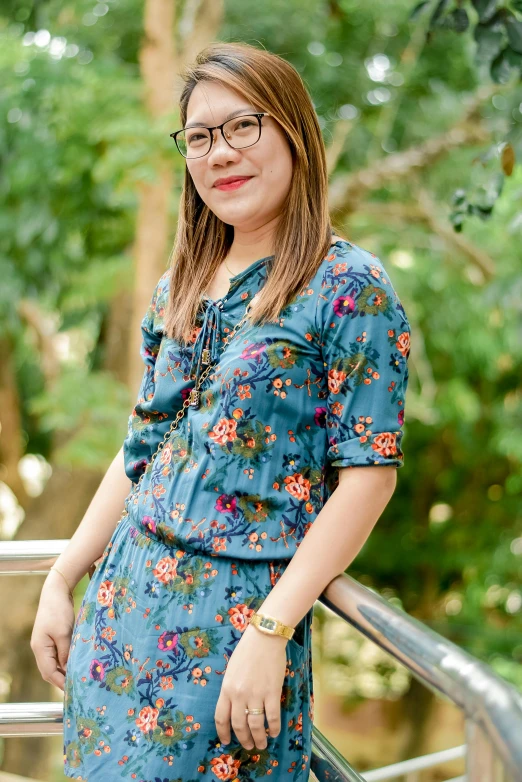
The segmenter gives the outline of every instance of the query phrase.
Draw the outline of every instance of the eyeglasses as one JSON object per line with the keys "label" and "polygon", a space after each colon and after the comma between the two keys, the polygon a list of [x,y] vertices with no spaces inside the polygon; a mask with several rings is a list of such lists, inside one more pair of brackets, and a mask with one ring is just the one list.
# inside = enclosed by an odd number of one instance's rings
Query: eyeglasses
{"label": "eyeglasses", "polygon": [[213,130],[221,130],[224,139],[232,148],[239,149],[245,148],[257,143],[261,135],[261,117],[270,115],[267,111],[258,113],[241,115],[214,127],[207,127],[201,126],[182,129],[170,134],[176,144],[178,151],[186,158],[192,159],[204,156],[210,151],[214,140]]}

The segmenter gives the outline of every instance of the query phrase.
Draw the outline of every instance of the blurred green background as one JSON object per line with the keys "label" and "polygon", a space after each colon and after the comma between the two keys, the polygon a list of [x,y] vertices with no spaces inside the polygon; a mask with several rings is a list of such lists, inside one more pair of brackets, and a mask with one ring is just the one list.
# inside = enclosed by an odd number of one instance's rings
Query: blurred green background
{"label": "blurred green background", "polygon": [[[394,496],[349,573],[482,660],[522,691],[522,272],[521,268],[522,178],[517,160],[522,153],[522,2],[412,2],[408,0],[282,0],[168,1],[162,0],[2,0],[0,24],[0,539],[70,538],[123,437],[140,378],[139,324],[156,281],[168,264],[185,165],[168,134],[180,126],[176,103],[179,69],[209,42],[241,40],[279,53],[298,69],[312,96],[327,147],[332,217],[338,233],[380,256],[402,300],[413,330],[404,442],[405,461]],[[319,606],[315,620],[316,723],[360,771],[457,743],[462,726],[458,715],[411,679],[405,670]],[[3,578],[0,612],[0,698],[5,701],[61,700],[61,694],[40,679],[29,643],[42,578]],[[60,736],[49,739],[11,739],[0,743],[2,770],[44,780],[62,780]],[[443,779],[428,771],[422,780]]]}

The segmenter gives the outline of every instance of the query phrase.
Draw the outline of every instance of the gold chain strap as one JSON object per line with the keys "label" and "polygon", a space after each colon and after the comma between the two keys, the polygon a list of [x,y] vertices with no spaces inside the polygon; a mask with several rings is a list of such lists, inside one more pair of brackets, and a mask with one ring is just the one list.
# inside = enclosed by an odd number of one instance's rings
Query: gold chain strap
{"label": "gold chain strap", "polygon": [[[200,376],[196,386],[184,401],[182,406],[158,446],[134,487],[126,498],[123,512],[118,522],[118,524],[129,514],[128,509],[130,501],[139,493],[139,488],[142,480],[145,475],[151,468],[158,454],[161,452],[175,430],[179,422],[184,415],[187,407],[193,404],[194,397],[193,394],[197,394],[196,399],[199,399],[199,390],[209,373],[215,366],[217,362],[213,364],[209,364]],[[254,296],[246,307],[245,312],[240,320],[229,334],[223,339],[224,347],[226,347],[246,321],[248,312],[256,297]],[[89,578],[92,578],[96,568],[96,564],[94,562],[89,569]]]}

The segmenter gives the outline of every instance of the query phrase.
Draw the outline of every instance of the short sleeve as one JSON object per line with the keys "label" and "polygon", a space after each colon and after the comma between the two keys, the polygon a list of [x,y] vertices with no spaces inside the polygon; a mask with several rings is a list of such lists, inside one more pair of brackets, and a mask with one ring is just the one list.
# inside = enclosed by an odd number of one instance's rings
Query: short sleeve
{"label": "short sleeve", "polygon": [[156,362],[163,334],[163,320],[165,311],[169,272],[166,272],[160,279],[155,289],[141,325],[142,340],[140,354],[145,366],[136,402],[128,420],[127,434],[123,446],[125,470],[131,481],[137,482],[162,437],[157,430],[157,424],[162,417],[155,410],[155,372]]}
{"label": "short sleeve", "polygon": [[408,382],[408,359],[410,351],[410,327],[404,308],[380,259],[371,253],[344,240],[336,245],[323,276],[317,311],[325,380],[327,384],[324,421],[327,432],[327,464],[333,467],[388,466],[402,467],[404,460],[402,446],[405,415],[405,399]]}

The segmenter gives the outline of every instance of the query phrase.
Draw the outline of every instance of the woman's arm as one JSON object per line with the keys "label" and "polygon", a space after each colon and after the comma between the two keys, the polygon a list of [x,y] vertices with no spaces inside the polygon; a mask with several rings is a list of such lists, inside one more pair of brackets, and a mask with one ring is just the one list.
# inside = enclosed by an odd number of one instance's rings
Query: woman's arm
{"label": "woman's arm", "polygon": [[[339,484],[323,507],[304,537],[284,572],[258,610],[274,617],[294,627],[308,611],[329,583],[350,564],[362,547],[393,493],[396,483],[396,467],[389,466],[341,468]],[[281,690],[285,674],[286,656],[286,639],[279,637],[270,637],[248,624],[229,661],[215,712],[216,729],[222,744],[227,745],[231,739],[231,727],[245,748],[267,748],[267,738],[264,725],[266,717],[270,737],[277,737],[281,728]],[[244,708],[264,707],[265,715],[245,715]]]}
{"label": "woman's arm", "polygon": [[397,479],[397,467],[370,466],[366,467],[340,468],[339,473],[339,484],[321,510],[301,542],[286,569],[261,606],[259,612],[271,615],[288,625],[295,626],[313,605],[329,583],[349,566],[363,546],[394,492]]}
{"label": "woman's arm", "polygon": [[[125,472],[123,450],[123,446],[110,465],[80,523],[65,549],[58,558],[55,564],[64,575],[72,590],[86,573],[93,562],[100,557],[111,538],[124,507],[124,503],[132,485]],[[53,581],[64,584],[60,574],[51,570],[45,583]]]}

